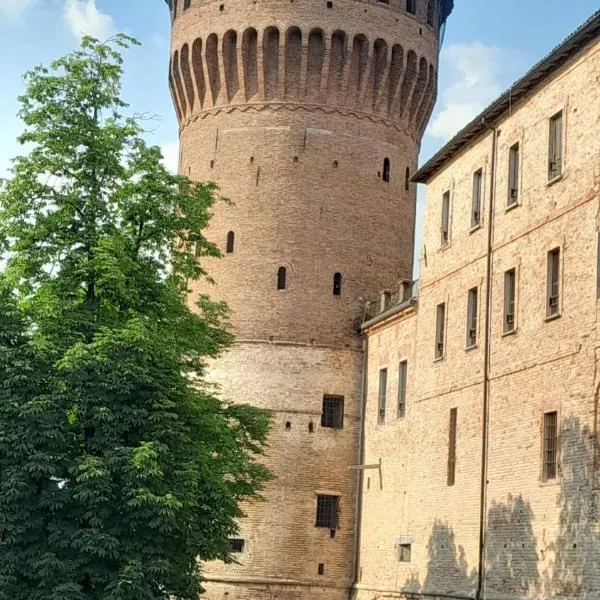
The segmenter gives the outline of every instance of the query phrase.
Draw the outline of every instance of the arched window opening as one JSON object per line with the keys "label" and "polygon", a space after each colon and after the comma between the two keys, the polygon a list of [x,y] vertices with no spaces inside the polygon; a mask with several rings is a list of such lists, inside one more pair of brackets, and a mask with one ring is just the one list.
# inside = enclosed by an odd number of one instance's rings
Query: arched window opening
{"label": "arched window opening", "polygon": [[408,167],[406,167],[405,178],[405,190],[408,191],[409,191],[410,178],[410,168]]}
{"label": "arched window opening", "polygon": [[229,231],[227,235],[226,248],[226,253],[232,253],[234,252],[235,240],[235,234],[233,231]]}
{"label": "arched window opening", "polygon": [[342,286],[342,276],[339,272],[334,274],[333,285],[333,295],[337,296],[341,296]]}
{"label": "arched window opening", "polygon": [[383,181],[385,182],[389,182],[390,180],[390,162],[389,158],[385,157],[383,164]]}
{"label": "arched window opening", "polygon": [[285,290],[286,288],[286,268],[284,267],[279,267],[278,271],[277,280],[277,289],[280,290]]}

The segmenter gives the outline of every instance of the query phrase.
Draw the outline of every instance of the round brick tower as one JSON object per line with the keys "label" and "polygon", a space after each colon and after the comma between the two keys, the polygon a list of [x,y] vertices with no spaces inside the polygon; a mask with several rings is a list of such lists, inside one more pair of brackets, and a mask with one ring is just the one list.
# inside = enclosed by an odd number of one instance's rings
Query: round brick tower
{"label": "round brick tower", "polygon": [[416,166],[421,138],[436,98],[439,39],[454,0],[170,0],[172,45],[169,80],[180,125],[180,172],[200,181],[214,180],[232,203],[218,205],[207,235],[221,247],[225,257],[205,264],[216,284],[194,290],[228,302],[236,345],[210,368],[209,377],[220,385],[224,397],[273,410],[273,427],[266,461],[276,477],[264,493],[265,501],[247,506],[236,548],[239,565],[206,564],[207,598],[342,600],[353,585],[357,471],[347,469],[358,462],[361,379],[363,374],[362,345],[356,333],[366,300],[412,274],[416,192],[409,179]]}

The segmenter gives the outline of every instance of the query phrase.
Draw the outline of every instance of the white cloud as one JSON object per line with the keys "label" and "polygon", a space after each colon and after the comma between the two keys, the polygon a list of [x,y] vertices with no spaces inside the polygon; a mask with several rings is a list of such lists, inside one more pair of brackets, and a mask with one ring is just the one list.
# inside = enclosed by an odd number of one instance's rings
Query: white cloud
{"label": "white cloud", "polygon": [[444,140],[448,140],[500,95],[521,70],[524,57],[515,50],[486,45],[480,42],[458,44],[450,44],[442,49],[439,68],[442,79],[446,80],[447,85],[442,81],[439,104],[427,131],[429,135]]}
{"label": "white cloud", "polygon": [[37,0],[0,0],[0,20],[6,19],[9,20],[14,20],[19,18],[25,10],[36,4]]}
{"label": "white cloud", "polygon": [[84,35],[89,35],[102,41],[107,39],[116,32],[115,24],[111,15],[102,12],[97,8],[95,0],[65,0],[64,9],[64,18],[72,33],[77,37],[81,37]]}
{"label": "white cloud", "polygon": [[164,158],[163,162],[166,168],[173,173],[177,173],[178,169],[179,155],[179,145],[178,141],[173,141],[160,145],[160,148]]}

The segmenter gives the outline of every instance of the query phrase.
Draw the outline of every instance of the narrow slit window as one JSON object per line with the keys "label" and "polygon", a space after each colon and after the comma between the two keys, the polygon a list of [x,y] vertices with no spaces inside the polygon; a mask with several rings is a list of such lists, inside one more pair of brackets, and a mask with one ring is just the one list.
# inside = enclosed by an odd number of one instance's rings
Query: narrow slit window
{"label": "narrow slit window", "polygon": [[342,429],[343,427],[344,413],[344,397],[342,396],[325,395],[323,398],[322,414],[321,419],[321,426],[325,428]]}
{"label": "narrow slit window", "polygon": [[557,476],[558,448],[558,415],[556,411],[544,413],[543,452],[543,482],[555,480]]}
{"label": "narrow slit window", "polygon": [[286,288],[286,268],[284,267],[279,267],[278,271],[277,280],[277,289],[280,290],[285,290]]}
{"label": "narrow slit window", "polygon": [[563,112],[561,111],[550,119],[549,128],[549,148],[548,171],[548,179],[552,180],[558,177],[562,174],[562,161]]}
{"label": "narrow slit window", "polygon": [[504,277],[504,325],[503,327],[504,333],[509,333],[515,330],[516,321],[515,314],[516,281],[516,273],[515,269],[506,270]]}
{"label": "narrow slit window", "polygon": [[388,157],[384,158],[383,167],[383,181],[389,183],[390,179],[390,161]]}
{"label": "narrow slit window", "polygon": [[378,423],[382,425],[385,421],[386,408],[387,392],[387,368],[382,368],[384,369],[380,369],[379,376],[379,384],[378,407]]}
{"label": "narrow slit window", "polygon": [[342,276],[339,272],[334,274],[333,283],[333,295],[337,296],[341,296],[342,288]]}
{"label": "narrow slit window", "polygon": [[478,310],[478,288],[476,287],[469,290],[468,295],[467,320],[467,335],[466,342],[467,348],[473,348],[477,343],[477,332]]}
{"label": "narrow slit window", "polygon": [[408,361],[401,361],[399,367],[398,399],[398,408],[397,415],[399,419],[405,418],[406,412],[407,383]]}
{"label": "narrow slit window", "polygon": [[519,185],[520,153],[519,144],[517,143],[510,148],[509,155],[509,175],[508,198],[508,206],[512,206],[518,202],[519,194]]}
{"label": "narrow slit window", "polygon": [[449,241],[449,226],[450,204],[450,191],[444,193],[442,201],[441,231],[441,246],[443,247],[448,245]]}
{"label": "narrow slit window", "polygon": [[456,479],[456,445],[457,423],[457,408],[452,408],[450,412],[449,431],[448,456],[447,475],[447,485],[451,487],[455,485]]}
{"label": "narrow slit window", "polygon": [[173,21],[177,16],[178,0],[173,0],[172,8],[173,16]]}
{"label": "narrow slit window", "polygon": [[226,253],[230,254],[234,252],[235,242],[235,234],[233,231],[229,231],[227,235],[226,246]]}
{"label": "narrow slit window", "polygon": [[434,22],[435,4],[435,0],[428,0],[427,9],[427,24],[433,28]]}
{"label": "narrow slit window", "polygon": [[547,302],[547,317],[557,316],[560,312],[560,249],[556,248],[548,253]]}
{"label": "narrow slit window", "polygon": [[444,357],[445,343],[445,317],[446,307],[445,303],[442,303],[437,306],[436,313],[436,333],[435,356],[436,359],[440,359]]}
{"label": "narrow slit window", "polygon": [[339,521],[339,496],[331,495],[317,495],[317,502],[316,527],[330,529],[330,530],[337,529]]}
{"label": "narrow slit window", "polygon": [[472,210],[471,217],[471,229],[481,225],[482,189],[483,179],[483,172],[481,168],[474,173],[473,180]]}
{"label": "narrow slit window", "polygon": [[408,167],[406,167],[405,176],[405,191],[409,191],[410,187],[410,168]]}
{"label": "narrow slit window", "polygon": [[407,0],[406,3],[406,9],[407,13],[412,14],[416,14],[416,0]]}

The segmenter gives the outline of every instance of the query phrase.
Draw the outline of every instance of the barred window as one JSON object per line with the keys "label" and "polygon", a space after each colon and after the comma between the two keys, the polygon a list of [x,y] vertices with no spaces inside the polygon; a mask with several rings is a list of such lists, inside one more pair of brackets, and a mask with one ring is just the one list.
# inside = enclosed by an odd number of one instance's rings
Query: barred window
{"label": "barred window", "polygon": [[325,395],[323,398],[322,414],[321,421],[321,426],[326,428],[341,429],[343,428],[344,413],[344,397],[342,396]]}
{"label": "barred window", "polygon": [[556,411],[544,413],[543,468],[543,481],[555,480],[557,476],[558,440],[558,416]]}
{"label": "barred window", "polygon": [[317,495],[317,502],[316,527],[331,529],[337,529],[339,522],[339,496],[331,495]]}

